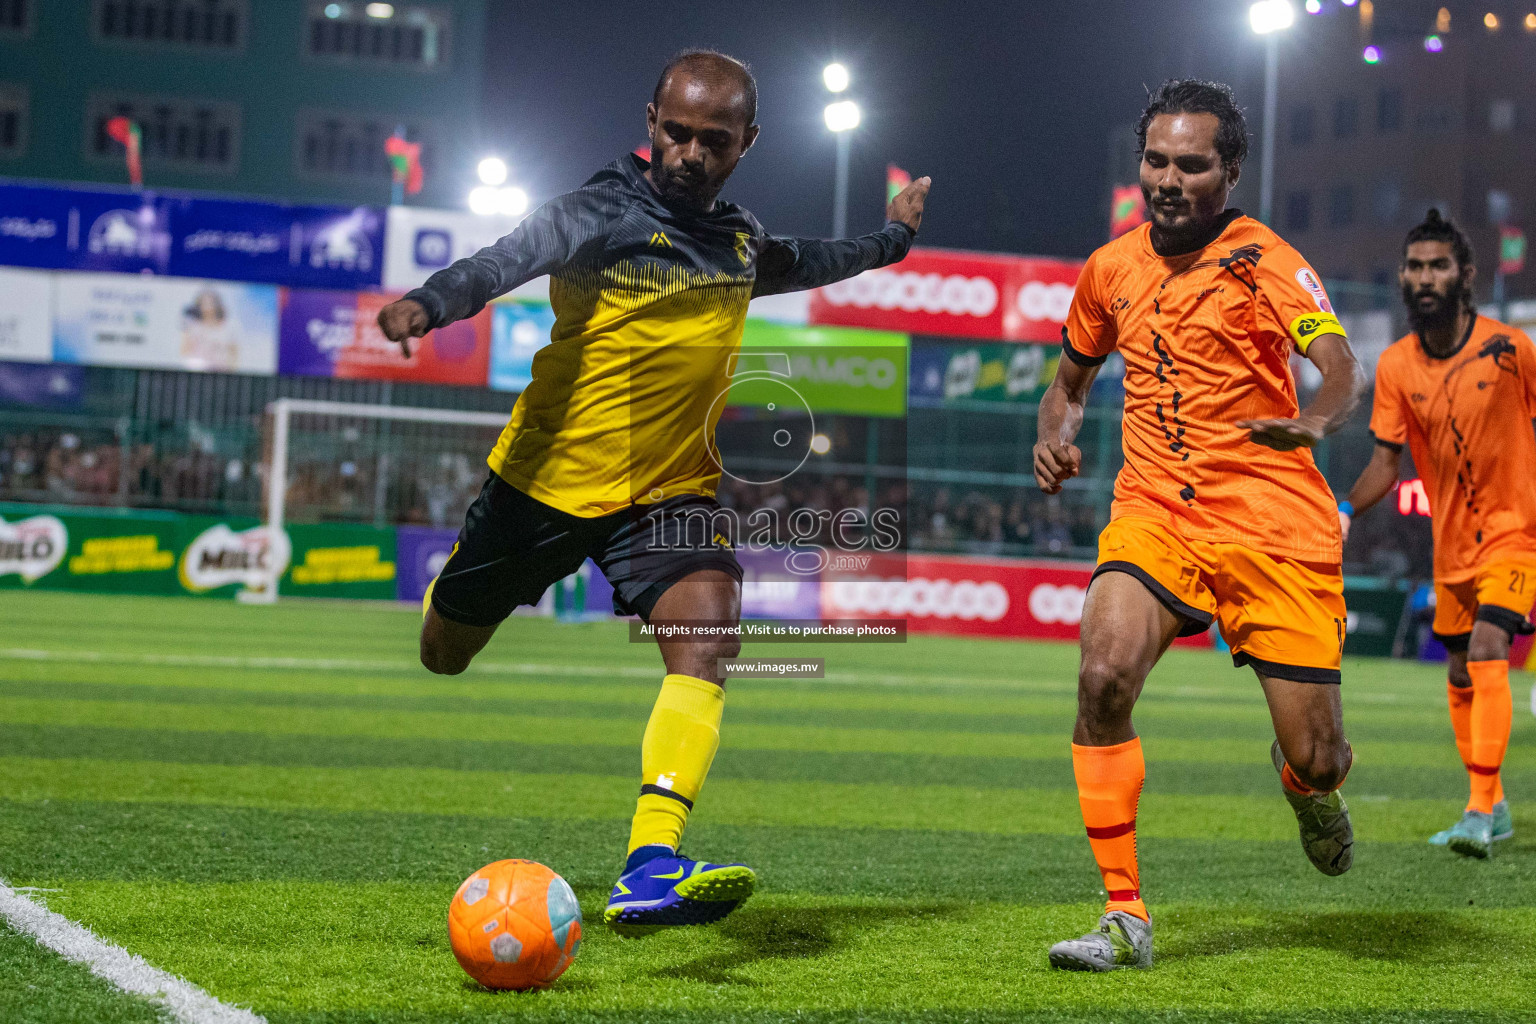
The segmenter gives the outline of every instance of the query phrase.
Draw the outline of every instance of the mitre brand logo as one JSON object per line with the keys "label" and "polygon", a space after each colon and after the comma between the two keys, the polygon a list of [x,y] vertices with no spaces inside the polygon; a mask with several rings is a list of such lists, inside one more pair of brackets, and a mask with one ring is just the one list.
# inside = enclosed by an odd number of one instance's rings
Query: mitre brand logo
{"label": "mitre brand logo", "polygon": [[289,564],[291,549],[286,533],[261,526],[237,532],[219,523],[197,536],[183,553],[179,573],[183,586],[195,592],[203,592],[221,587],[238,584],[250,590],[263,590],[273,585]]}
{"label": "mitre brand logo", "polygon": [[53,571],[61,562],[68,546],[68,533],[63,523],[55,517],[43,515],[8,523],[0,517],[0,577],[18,575],[28,584]]}

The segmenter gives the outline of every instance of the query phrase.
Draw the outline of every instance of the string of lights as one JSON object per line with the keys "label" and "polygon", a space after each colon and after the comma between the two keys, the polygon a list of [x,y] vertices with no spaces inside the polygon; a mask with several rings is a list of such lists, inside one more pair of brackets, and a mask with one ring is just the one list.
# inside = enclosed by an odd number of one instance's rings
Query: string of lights
{"label": "string of lights", "polygon": [[[1446,6],[1439,7],[1427,24],[1411,32],[1379,31],[1376,0],[1304,0],[1303,9],[1310,16],[1349,15],[1356,18],[1361,41],[1361,59],[1367,64],[1378,65],[1400,46],[1422,47],[1425,52],[1436,54],[1443,53],[1454,27],[1469,34],[1473,31],[1485,36],[1508,32],[1523,32],[1536,41],[1536,10],[1517,12],[1485,10],[1479,15],[1472,11],[1456,15]],[[1404,20],[1415,21],[1418,16],[1407,11],[1388,8],[1389,12],[1398,16],[1391,20],[1400,26]],[[1289,0],[1276,0],[1259,5],[1268,8],[1290,7]]]}

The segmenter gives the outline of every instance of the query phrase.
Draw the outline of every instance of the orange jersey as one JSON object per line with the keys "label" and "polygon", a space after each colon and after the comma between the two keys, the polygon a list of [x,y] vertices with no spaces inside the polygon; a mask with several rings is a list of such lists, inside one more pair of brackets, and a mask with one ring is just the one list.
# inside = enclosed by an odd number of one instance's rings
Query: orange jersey
{"label": "orange jersey", "polygon": [[1406,442],[1429,495],[1433,526],[1435,579],[1452,582],[1472,577],[1480,566],[1501,559],[1528,559],[1536,554],[1536,438],[1531,421],[1536,415],[1536,347],[1525,333],[1480,315],[1454,353],[1441,359],[1426,353],[1416,334],[1407,335],[1389,346],[1378,361],[1371,429],[1378,441],[1401,448]]}
{"label": "orange jersey", "polygon": [[1342,560],[1336,501],[1306,448],[1282,453],[1250,441],[1250,432],[1233,425],[1241,419],[1294,418],[1299,410],[1289,360],[1293,348],[1304,353],[1316,336],[1344,334],[1317,276],[1294,249],[1260,222],[1231,210],[1215,239],[1199,251],[1163,258],[1153,251],[1147,224],[1092,253],[1082,271],[1063,336],[1065,355],[1088,366],[1119,350],[1126,364],[1123,434],[1124,465],[1116,481],[1112,518],[1135,516],[1162,521],[1187,539],[1244,545],[1272,555],[1335,565]]}

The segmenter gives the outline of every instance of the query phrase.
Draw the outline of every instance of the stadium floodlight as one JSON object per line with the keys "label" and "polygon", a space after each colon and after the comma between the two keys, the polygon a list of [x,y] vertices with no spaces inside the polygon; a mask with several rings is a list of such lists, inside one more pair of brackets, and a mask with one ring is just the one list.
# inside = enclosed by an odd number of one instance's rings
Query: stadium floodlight
{"label": "stadium floodlight", "polygon": [[504,215],[519,216],[527,211],[529,204],[529,197],[523,189],[515,187],[497,189],[497,201],[496,212]]}
{"label": "stadium floodlight", "polygon": [[477,215],[486,216],[496,215],[519,216],[527,211],[529,204],[529,198],[525,190],[515,187],[498,188],[488,185],[482,185],[471,190],[468,199],[469,208]]}
{"label": "stadium floodlight", "polygon": [[827,128],[834,132],[839,133],[851,130],[859,125],[861,118],[861,110],[853,100],[844,100],[831,103],[825,108],[824,117]]}
{"label": "stadium floodlight", "polygon": [[851,83],[850,72],[846,66],[838,62],[827,64],[823,70],[823,81],[828,91],[835,93],[840,93],[848,89]]}
{"label": "stadium floodlight", "polygon": [[1260,0],[1250,7],[1250,24],[1255,34],[1268,35],[1291,27],[1295,20],[1295,9],[1289,0]]}
{"label": "stadium floodlight", "polygon": [[329,19],[337,19],[342,16],[343,10],[340,4],[336,3],[329,3],[324,9],[324,15]]}
{"label": "stadium floodlight", "polygon": [[825,455],[831,450],[831,442],[827,435],[820,433],[815,433],[811,439],[809,447],[813,453],[820,455]]}
{"label": "stadium floodlight", "polygon": [[1267,224],[1271,223],[1273,212],[1275,131],[1277,118],[1278,68],[1278,34],[1291,27],[1295,21],[1295,9],[1289,0],[1260,0],[1250,6],[1250,24],[1253,32],[1265,38],[1265,84],[1260,186],[1260,220]]}
{"label": "stadium floodlight", "polygon": [[478,215],[485,216],[493,215],[498,212],[498,204],[497,189],[490,186],[481,185],[471,190],[468,197],[468,204],[471,211]]}
{"label": "stadium floodlight", "polygon": [[394,16],[395,10],[392,4],[376,2],[367,4],[365,11],[368,17],[378,19],[389,19]]}
{"label": "stadium floodlight", "polygon": [[488,156],[480,161],[477,166],[477,174],[482,184],[489,186],[501,186],[506,182],[508,175],[508,168],[504,160],[494,156]]}

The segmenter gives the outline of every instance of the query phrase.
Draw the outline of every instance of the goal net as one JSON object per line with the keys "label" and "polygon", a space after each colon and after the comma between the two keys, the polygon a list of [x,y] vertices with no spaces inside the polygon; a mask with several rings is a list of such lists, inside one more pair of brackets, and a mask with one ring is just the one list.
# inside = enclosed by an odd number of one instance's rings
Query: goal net
{"label": "goal net", "polygon": [[[284,398],[269,404],[266,415],[265,543],[282,546],[288,526],[297,523],[354,523],[383,527],[403,524],[455,528],[487,477],[486,459],[508,419],[507,412],[479,412]],[[261,603],[276,602],[279,588],[275,580],[249,589],[244,598]]]}

